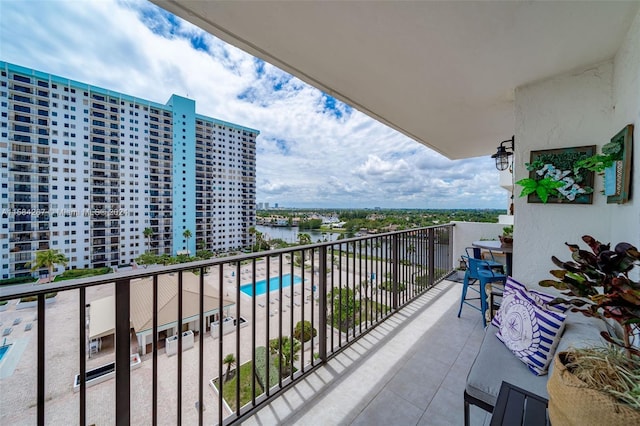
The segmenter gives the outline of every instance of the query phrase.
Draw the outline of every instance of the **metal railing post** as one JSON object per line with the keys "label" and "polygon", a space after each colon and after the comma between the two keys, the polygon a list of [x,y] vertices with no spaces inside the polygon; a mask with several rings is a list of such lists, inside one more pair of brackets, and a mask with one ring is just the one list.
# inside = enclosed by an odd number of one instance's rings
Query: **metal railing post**
{"label": "metal railing post", "polygon": [[37,296],[38,334],[37,338],[38,342],[37,367],[37,424],[40,426],[45,426],[45,357],[45,294],[43,292]]}
{"label": "metal railing post", "polygon": [[392,234],[392,266],[393,282],[392,289],[393,287],[392,296],[392,310],[396,311],[398,307],[398,295],[399,263],[399,249],[398,234]]}
{"label": "metal railing post", "polygon": [[434,234],[435,236],[435,228],[429,228],[428,231],[428,254],[427,252],[428,258],[428,286],[430,287],[434,285],[435,279],[435,239]]}
{"label": "metal railing post", "polygon": [[451,224],[453,225],[449,225],[447,229],[448,233],[448,245],[449,243],[448,251],[448,267],[447,265],[448,270],[450,270],[454,269],[453,263],[454,261],[454,242],[455,224]]}
{"label": "metal railing post", "polygon": [[80,386],[79,405],[80,403],[79,412],[79,424],[82,426],[86,425],[86,350],[87,346],[86,337],[86,329],[87,325],[86,318],[86,288],[79,288],[79,295],[80,299],[79,304],[80,317],[79,324],[79,349],[80,371],[79,382]]}
{"label": "metal railing post", "polygon": [[[323,363],[327,361],[327,295],[327,247],[322,247],[319,251],[319,268],[318,291],[319,341],[319,356]],[[311,293],[313,302],[313,290]]]}
{"label": "metal railing post", "polygon": [[117,426],[130,425],[130,282],[127,278],[126,280],[119,280],[115,282],[115,307],[116,311],[115,320],[115,348],[116,410],[115,417]]}

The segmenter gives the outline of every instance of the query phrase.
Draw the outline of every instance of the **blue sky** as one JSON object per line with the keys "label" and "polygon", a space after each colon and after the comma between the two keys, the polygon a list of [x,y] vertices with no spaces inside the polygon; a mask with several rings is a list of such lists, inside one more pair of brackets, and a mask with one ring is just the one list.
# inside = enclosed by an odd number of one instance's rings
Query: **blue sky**
{"label": "blue sky", "polygon": [[127,1],[105,0],[80,1],[0,0],[0,59],[9,62],[162,103],[174,93],[196,99],[196,112],[261,130],[257,143],[257,201],[283,206],[312,207],[457,208],[507,208],[507,192],[498,186],[498,173],[489,157],[451,161],[284,72],[229,45],[146,1],[134,0]]}

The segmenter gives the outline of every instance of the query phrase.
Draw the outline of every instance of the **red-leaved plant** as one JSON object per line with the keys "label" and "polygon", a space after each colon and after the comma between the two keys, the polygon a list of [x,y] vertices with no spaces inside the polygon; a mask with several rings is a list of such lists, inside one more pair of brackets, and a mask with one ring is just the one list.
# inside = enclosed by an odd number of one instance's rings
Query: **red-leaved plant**
{"label": "red-leaved plant", "polygon": [[604,339],[613,344],[623,347],[630,358],[632,354],[640,355],[640,350],[632,344],[634,338],[640,338],[640,283],[632,281],[629,277],[629,272],[640,260],[640,253],[637,248],[626,242],[618,243],[612,251],[609,244],[603,244],[587,234],[581,238],[592,251],[583,250],[576,244],[565,243],[572,253],[572,261],[564,262],[552,255],[552,260],[555,265],[563,269],[550,271],[553,276],[560,280],[542,280],[539,284],[545,287],[554,287],[560,290],[568,290],[562,295],[580,297],[568,299],[558,297],[549,303],[570,305],[573,312],[580,312],[587,316],[612,319],[620,324],[624,332],[622,342],[607,332],[600,333]]}

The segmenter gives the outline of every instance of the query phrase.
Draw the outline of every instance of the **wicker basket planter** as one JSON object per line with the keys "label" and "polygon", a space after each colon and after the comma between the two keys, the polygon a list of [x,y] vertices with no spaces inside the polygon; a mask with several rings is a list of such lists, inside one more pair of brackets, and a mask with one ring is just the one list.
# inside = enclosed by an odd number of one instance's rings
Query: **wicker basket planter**
{"label": "wicker basket planter", "polygon": [[610,426],[617,426],[640,425],[640,412],[618,402],[612,397],[604,393],[589,387],[566,368],[564,356],[567,352],[559,352],[555,357],[553,371],[549,378],[547,385],[549,396],[549,418],[553,426],[575,425],[586,426],[592,425],[597,426],[605,425]]}

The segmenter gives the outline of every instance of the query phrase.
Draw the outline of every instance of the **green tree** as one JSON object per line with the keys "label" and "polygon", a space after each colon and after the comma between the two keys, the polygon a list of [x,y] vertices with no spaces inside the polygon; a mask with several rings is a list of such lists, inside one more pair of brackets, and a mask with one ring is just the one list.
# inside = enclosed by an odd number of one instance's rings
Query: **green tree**
{"label": "green tree", "polygon": [[249,227],[249,233],[255,237],[254,242],[252,246],[252,252],[257,251],[262,251],[270,249],[270,245],[266,241],[263,236],[264,234],[256,229],[255,227]]}
{"label": "green tree", "polygon": [[143,230],[143,234],[146,239],[147,237],[147,251],[151,252],[151,239],[154,234],[153,228],[147,227]]}
{"label": "green tree", "polygon": [[36,252],[36,256],[35,260],[31,262],[32,269],[30,270],[35,271],[39,269],[47,268],[49,281],[50,283],[53,279],[53,270],[55,265],[60,265],[67,266],[68,260],[64,255],[57,250],[53,249],[44,250]]}
{"label": "green tree", "polygon": [[294,331],[294,337],[299,340],[303,342],[307,342],[313,337],[317,337],[317,331],[312,325],[310,321],[299,321],[296,325]]}
{"label": "green tree", "polygon": [[[187,229],[183,232],[183,236],[186,240],[186,250],[189,251],[189,240],[192,236],[191,230]],[[190,255],[190,252],[189,253]]]}
{"label": "green tree", "polygon": [[229,353],[231,354],[227,354],[223,360],[223,364],[226,365],[226,369],[224,382],[226,382],[229,380],[229,376],[230,370],[233,365],[235,365],[236,361],[234,354]]}
{"label": "green tree", "polygon": [[298,236],[299,243],[300,245],[304,245],[311,244],[311,237],[309,234],[305,233],[299,233]]}
{"label": "green tree", "polygon": [[214,255],[213,251],[201,249],[196,252],[196,257],[201,260],[204,260],[211,259]]}
{"label": "green tree", "polygon": [[[297,361],[300,357],[297,353],[301,348],[301,342],[297,339],[286,336],[281,336],[283,337],[270,340],[269,345],[270,353],[277,356],[277,361],[281,376],[286,376],[291,373],[293,366],[293,361]],[[293,351],[293,357],[291,356]]]}
{"label": "green tree", "polygon": [[271,239],[270,242],[271,246],[272,246],[275,248],[285,248],[289,247],[289,244],[285,241],[281,239]]}
{"label": "green tree", "polygon": [[147,252],[142,254],[135,259],[135,262],[140,265],[143,265],[145,269],[148,265],[152,265],[158,263],[159,263],[159,256],[156,255],[150,252]]}
{"label": "green tree", "polygon": [[348,288],[344,288],[340,289],[334,289],[329,292],[327,296],[328,299],[327,304],[329,310],[333,305],[333,311],[331,317],[332,325],[338,327],[343,330],[349,327],[353,319],[355,312],[359,310],[360,306],[360,302],[356,298],[355,292]]}

